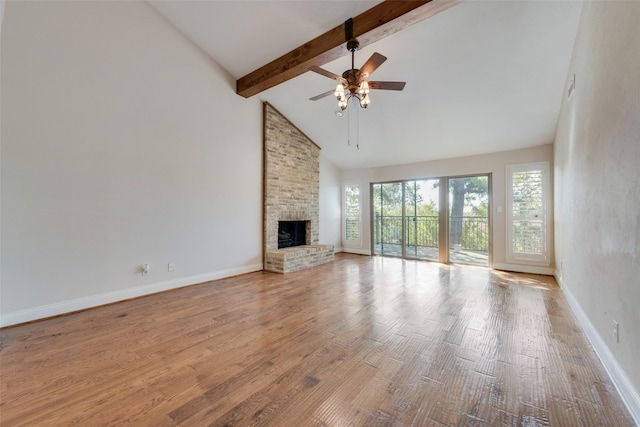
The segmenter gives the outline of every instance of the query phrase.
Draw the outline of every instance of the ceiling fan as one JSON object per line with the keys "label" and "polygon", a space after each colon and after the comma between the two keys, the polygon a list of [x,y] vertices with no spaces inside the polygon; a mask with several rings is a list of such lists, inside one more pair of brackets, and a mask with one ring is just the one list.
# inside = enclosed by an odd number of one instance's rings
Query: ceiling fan
{"label": "ceiling fan", "polygon": [[351,69],[347,70],[340,76],[316,66],[309,67],[309,70],[338,81],[338,83],[335,90],[331,90],[311,98],[309,100],[316,101],[332,94],[337,98],[339,107],[343,110],[347,108],[349,99],[353,99],[359,103],[360,107],[367,108],[370,103],[369,90],[393,90],[400,91],[404,89],[406,82],[374,81],[368,81],[369,76],[383,63],[388,59],[386,57],[376,52],[366,61],[360,69],[355,69],[354,62],[355,51],[359,49],[359,43],[356,39],[352,39],[347,42],[347,49],[351,52],[352,60]]}

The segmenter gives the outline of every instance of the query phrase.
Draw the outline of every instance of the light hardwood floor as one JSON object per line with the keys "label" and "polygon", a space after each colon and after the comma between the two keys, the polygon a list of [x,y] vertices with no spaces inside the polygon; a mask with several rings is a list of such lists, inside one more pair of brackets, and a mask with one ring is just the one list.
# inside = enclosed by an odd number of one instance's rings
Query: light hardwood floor
{"label": "light hardwood floor", "polygon": [[634,424],[552,277],[503,273],[484,268],[339,254],[331,264],[285,275],[259,272],[180,289],[39,322],[2,329],[0,353],[1,381],[0,423],[3,427],[17,425],[134,425],[138,426],[215,425],[326,426],[420,425],[439,426],[630,426]]}

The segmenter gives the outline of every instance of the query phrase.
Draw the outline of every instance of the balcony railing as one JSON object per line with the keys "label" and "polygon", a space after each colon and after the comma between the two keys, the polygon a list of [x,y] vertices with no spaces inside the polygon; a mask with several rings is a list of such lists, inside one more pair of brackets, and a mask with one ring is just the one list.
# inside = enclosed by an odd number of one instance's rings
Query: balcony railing
{"label": "balcony railing", "polygon": [[488,217],[471,216],[465,217],[450,217],[450,245],[453,246],[460,243],[462,250],[477,252],[488,252],[488,238],[489,234]]}
{"label": "balcony railing", "polygon": [[[488,252],[488,238],[489,232],[488,217],[469,216],[465,217],[450,217],[450,247],[459,244],[461,250],[476,252]],[[406,235],[406,245],[427,248],[438,248],[439,236],[439,216],[408,216],[405,221]],[[374,244],[385,244],[402,245],[402,216],[386,216],[376,215],[374,219]]]}

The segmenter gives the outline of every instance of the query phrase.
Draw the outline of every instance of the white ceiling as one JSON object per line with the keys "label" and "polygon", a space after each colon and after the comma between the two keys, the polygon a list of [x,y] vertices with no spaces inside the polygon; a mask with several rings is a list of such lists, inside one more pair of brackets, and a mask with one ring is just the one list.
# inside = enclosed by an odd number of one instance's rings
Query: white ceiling
{"label": "white ceiling", "polygon": [[[342,169],[384,166],[501,151],[547,144],[553,140],[583,1],[485,1],[465,2],[356,52],[357,68],[375,51],[389,57],[370,79],[407,81],[405,91],[371,91],[371,106],[365,110],[348,106],[349,115],[336,118],[337,102],[333,95],[314,102],[307,99],[335,87],[335,82],[315,73],[309,72],[255,96],[271,103],[320,146],[324,155]],[[375,1],[272,1],[219,1],[149,1],[162,14],[237,79],[379,3]],[[339,75],[351,66],[349,52],[345,49],[345,56],[322,67]]]}

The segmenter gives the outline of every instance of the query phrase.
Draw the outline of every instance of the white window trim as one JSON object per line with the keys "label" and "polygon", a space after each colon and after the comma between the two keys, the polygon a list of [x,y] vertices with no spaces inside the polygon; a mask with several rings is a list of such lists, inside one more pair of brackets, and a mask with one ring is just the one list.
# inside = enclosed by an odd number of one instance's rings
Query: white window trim
{"label": "white window trim", "polygon": [[[551,262],[550,255],[550,228],[549,220],[550,198],[550,164],[547,160],[543,162],[537,162],[521,164],[507,165],[506,170],[506,247],[507,245],[506,258],[507,262],[517,264],[541,266],[549,266]],[[512,250],[512,231],[513,213],[512,209],[513,205],[512,174],[516,172],[536,171],[537,170],[542,171],[542,197],[543,209],[542,209],[544,249],[541,255],[534,254],[514,253]]]}
{"label": "white window trim", "polygon": [[[362,202],[363,188],[361,182],[345,182],[342,186],[342,219],[341,223],[343,247],[361,248],[362,246],[363,229]],[[358,186],[359,190],[358,197],[359,214],[358,219],[360,227],[359,234],[359,239],[355,240],[348,240],[346,230],[347,213],[346,204],[346,188],[349,186]]]}

